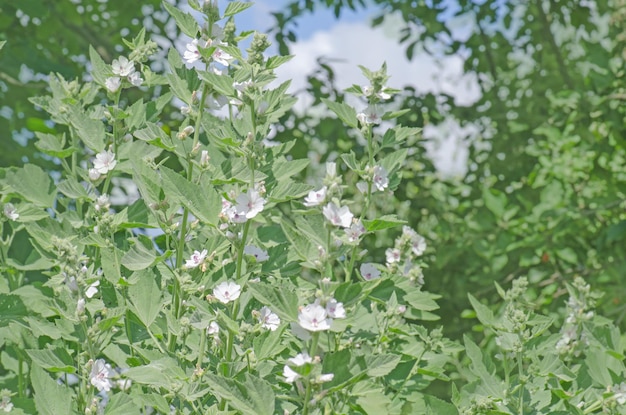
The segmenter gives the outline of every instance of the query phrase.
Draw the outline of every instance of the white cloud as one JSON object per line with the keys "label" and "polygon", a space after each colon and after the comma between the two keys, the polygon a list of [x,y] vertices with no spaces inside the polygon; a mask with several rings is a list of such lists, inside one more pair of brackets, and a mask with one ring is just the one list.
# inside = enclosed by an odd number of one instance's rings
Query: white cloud
{"label": "white cloud", "polygon": [[[457,105],[470,105],[480,97],[479,87],[475,76],[463,73],[463,59],[459,56],[443,57],[437,60],[425,52],[417,50],[412,61],[408,61],[405,54],[405,46],[398,43],[398,28],[402,26],[395,19],[386,18],[385,28],[371,28],[367,22],[340,22],[327,31],[318,31],[309,38],[291,45],[291,53],[296,57],[276,71],[280,81],[292,79],[291,90],[293,94],[306,88],[306,78],[317,66],[316,59],[322,56],[330,61],[335,73],[337,87],[344,89],[355,83],[361,85],[368,83],[357,65],[361,65],[373,70],[379,69],[383,62],[387,63],[388,73],[391,77],[388,86],[400,89],[407,85],[413,86],[420,93],[445,93],[453,96]],[[425,137],[431,141],[426,147],[436,166],[443,174],[462,174],[466,169],[468,149],[462,145],[463,139],[471,130],[459,128],[451,120],[441,125],[441,128],[430,128],[425,131]],[[306,108],[311,99],[301,95],[297,108]]]}

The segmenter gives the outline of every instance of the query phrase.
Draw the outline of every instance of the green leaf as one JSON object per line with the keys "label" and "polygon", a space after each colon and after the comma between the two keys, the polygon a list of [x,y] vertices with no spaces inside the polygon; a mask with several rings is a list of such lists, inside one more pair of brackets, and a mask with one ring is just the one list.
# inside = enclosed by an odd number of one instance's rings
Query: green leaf
{"label": "green leaf", "polygon": [[270,384],[264,380],[245,372],[243,381],[227,378],[207,373],[208,383],[210,387],[218,397],[225,400],[234,408],[248,415],[273,415],[275,406],[275,395]]}
{"label": "green leaf", "polygon": [[486,326],[490,327],[494,327],[497,322],[492,311],[488,307],[484,305],[474,297],[468,293],[469,300],[473,307],[476,312],[477,317],[480,322]]}
{"label": "green leaf", "polygon": [[226,75],[218,75],[212,72],[206,71],[198,71],[198,77],[202,80],[207,82],[219,93],[228,97],[231,97],[235,95],[235,90],[233,86],[233,79]]}
{"label": "green leaf", "polygon": [[118,284],[122,277],[121,270],[121,259],[123,255],[122,251],[115,247],[108,248],[104,248],[100,250],[101,258],[101,263],[104,277],[113,284]]}
{"label": "green leaf", "polygon": [[325,98],[321,98],[324,103],[332,111],[347,125],[353,128],[358,128],[358,121],[356,115],[356,111],[350,106],[344,103],[338,103]]}
{"label": "green leaf", "polygon": [[364,226],[368,232],[372,232],[380,230],[387,229],[403,225],[407,223],[406,221],[397,218],[396,215],[385,215],[377,219],[371,220],[363,220]]}
{"label": "green leaf", "polygon": [[284,321],[296,321],[298,314],[298,297],[292,288],[286,286],[282,287],[277,284],[273,286],[265,283],[257,283],[255,284],[249,284],[248,289],[257,300],[263,304],[269,305],[273,311]]}
{"label": "green leaf", "polygon": [[[148,238],[144,237],[142,238],[134,238],[129,241],[134,244],[129,251],[125,254],[121,260],[121,264],[131,271],[135,271],[142,270],[149,267],[154,264],[157,258],[151,245],[152,243]],[[149,244],[150,247],[145,246]]]}
{"label": "green leaf", "polygon": [[285,63],[291,60],[294,56],[292,55],[287,55],[285,56],[272,56],[267,59],[266,65],[266,69],[275,69],[281,66]]}
{"label": "green leaf", "polygon": [[573,249],[569,247],[565,247],[565,248],[560,249],[555,252],[558,257],[563,260],[571,264],[578,264],[578,257],[576,253]]}
{"label": "green leaf", "polygon": [[68,387],[60,385],[47,374],[43,369],[34,364],[31,369],[31,383],[34,393],[34,400],[37,413],[41,415],[57,415],[61,413],[71,413],[73,395],[71,391]]}
{"label": "green leaf", "polygon": [[110,66],[106,64],[96,50],[90,45],[89,48],[89,52],[92,69],[91,74],[93,78],[97,83],[101,85],[105,85],[106,78],[113,72]]}
{"label": "green leaf", "polygon": [[175,19],[177,25],[182,32],[193,39],[195,39],[200,29],[197,22],[193,16],[188,13],[184,13],[166,1],[161,2],[165,8],[170,15]]}
{"label": "green leaf", "polygon": [[7,41],[0,41],[0,50],[3,48]]}
{"label": "green leaf", "polygon": [[406,303],[412,307],[418,310],[425,311],[430,311],[435,310],[439,308],[438,304],[433,299],[439,296],[423,291],[413,290],[406,294],[405,294],[403,298]]}
{"label": "green leaf", "polygon": [[212,186],[205,181],[198,184],[192,183],[179,174],[170,169],[162,166],[160,169],[163,180],[163,187],[166,192],[173,197],[177,197],[180,203],[188,207],[192,214],[203,222],[207,224],[215,225],[222,208],[221,198]]}
{"label": "green leaf", "polygon": [[228,3],[228,4],[225,11],[224,12],[223,18],[229,17],[237,14],[247,9],[253,5],[255,3],[247,2],[245,3],[237,1],[235,1]]}
{"label": "green leaf", "polygon": [[75,128],[77,133],[80,138],[89,148],[97,153],[101,152],[105,149],[106,139],[105,127],[103,122],[99,120],[91,118],[79,108],[72,108],[70,116],[72,126]]}
{"label": "green leaf", "polygon": [[6,178],[6,182],[10,185],[13,190],[25,199],[40,207],[47,208],[53,206],[56,195],[56,189],[53,184],[52,180],[48,174],[35,164],[26,164],[24,167],[7,171]]}
{"label": "green leaf", "polygon": [[29,316],[30,314],[22,300],[19,296],[11,294],[0,294],[0,327],[4,327],[13,321],[20,320],[24,317]]}
{"label": "green leaf", "polygon": [[170,390],[173,388],[174,383],[179,384],[183,380],[188,379],[185,373],[180,367],[179,363],[175,360],[168,357],[167,357],[150,362],[148,365],[132,367],[124,373],[126,377],[138,383],[160,387]]}
{"label": "green leaf", "polygon": [[280,354],[287,346],[281,345],[282,338],[281,337],[282,330],[278,329],[274,331],[266,331],[260,335],[254,338],[253,343],[254,352],[257,360],[259,361],[272,358]]}
{"label": "green leaf", "polygon": [[128,289],[128,296],[133,307],[133,311],[145,326],[148,327],[152,324],[160,312],[162,303],[161,296],[161,291],[155,280],[156,274],[148,269],[140,272],[136,272],[137,282],[135,285],[131,285]]}
{"label": "green leaf", "polygon": [[310,164],[310,160],[306,159],[292,160],[286,160],[283,156],[274,161],[272,165],[272,172],[275,178],[279,181],[281,181],[294,175],[301,172],[303,170]]}
{"label": "green leaf", "polygon": [[90,199],[90,196],[84,186],[79,183],[74,177],[68,177],[67,179],[62,181],[57,185],[57,189],[66,196],[72,199],[78,200],[79,199]]}
{"label": "green leaf", "polygon": [[382,354],[378,355],[366,354],[365,359],[368,376],[375,377],[385,376],[393,370],[397,365],[400,361],[401,357],[400,355],[390,354]]}
{"label": "green leaf", "polygon": [[34,132],[38,140],[35,144],[35,147],[42,152],[50,156],[62,159],[68,157],[78,150],[73,147],[65,147],[65,134],[57,135],[39,132]]}
{"label": "green leaf", "polygon": [[170,136],[161,128],[157,125],[153,123],[146,123],[146,127],[142,129],[135,131],[133,134],[135,137],[159,148],[165,149],[169,151],[174,151],[175,147]]}
{"label": "green leaf", "polygon": [[470,367],[473,374],[479,378],[481,382],[481,386],[491,397],[503,399],[506,396],[502,395],[508,390],[502,385],[502,382],[488,370],[483,361],[483,358],[481,350],[467,335],[464,335],[465,350],[471,361]]}
{"label": "green leaf", "polygon": [[107,415],[121,415],[136,414],[140,413],[140,409],[133,401],[130,395],[122,393],[115,393],[111,399],[107,403],[104,414]]}
{"label": "green leaf", "polygon": [[35,349],[27,350],[26,351],[33,361],[35,363],[39,366],[51,372],[76,373],[76,371],[72,357],[69,355],[65,348],[59,347],[54,349],[49,349],[39,350]]}
{"label": "green leaf", "polygon": [[506,208],[507,200],[506,195],[500,191],[496,189],[483,188],[483,199],[486,207],[493,213],[496,218],[501,218]]}

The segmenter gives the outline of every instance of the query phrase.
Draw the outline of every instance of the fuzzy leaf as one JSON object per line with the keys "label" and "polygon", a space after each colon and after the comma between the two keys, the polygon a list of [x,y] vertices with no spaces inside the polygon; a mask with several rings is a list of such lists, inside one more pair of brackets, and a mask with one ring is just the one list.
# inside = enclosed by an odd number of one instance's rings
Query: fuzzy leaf
{"label": "fuzzy leaf", "polygon": [[55,381],[39,366],[33,365],[31,369],[31,380],[34,393],[34,400],[37,413],[43,415],[57,415],[61,413],[71,413],[72,392],[68,387],[60,385]]}
{"label": "fuzzy leaf", "polygon": [[205,375],[208,379],[210,388],[214,391],[215,395],[227,401],[234,408],[246,415],[273,415],[275,406],[275,395],[270,384],[266,381],[262,379],[247,373],[244,376],[243,381],[223,377],[208,373]]}

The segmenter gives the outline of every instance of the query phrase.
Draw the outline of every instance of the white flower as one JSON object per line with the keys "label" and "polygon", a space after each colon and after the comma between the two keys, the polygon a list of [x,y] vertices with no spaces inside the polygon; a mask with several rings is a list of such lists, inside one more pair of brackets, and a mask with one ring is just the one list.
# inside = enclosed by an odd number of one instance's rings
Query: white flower
{"label": "white flower", "polygon": [[416,233],[416,237],[411,241],[411,246],[413,253],[417,256],[421,256],[425,251],[427,246],[426,241],[424,237]]}
{"label": "white flower", "polygon": [[4,215],[9,219],[13,221],[15,221],[19,218],[19,214],[18,214],[16,209],[13,204],[7,202],[4,206],[3,211]]}
{"label": "white flower", "polygon": [[134,70],[134,62],[130,61],[124,56],[120,56],[117,60],[113,60],[112,65],[112,70],[114,74],[123,77],[130,75]]}
{"label": "white flower", "polygon": [[225,304],[235,300],[240,297],[241,291],[241,286],[233,282],[225,281],[227,282],[223,282],[214,288],[213,295],[221,302]]}
{"label": "white flower", "polygon": [[98,288],[96,288],[100,285],[100,281],[96,281],[90,285],[86,290],[85,292],[85,296],[90,299],[91,298],[98,292]]}
{"label": "white flower", "polygon": [[373,169],[373,183],[379,191],[382,191],[388,187],[389,181],[387,175],[388,174],[385,168],[381,166],[375,166]]}
{"label": "white flower", "polygon": [[317,206],[324,202],[326,197],[327,189],[326,185],[319,190],[309,192],[308,196],[305,198],[304,205],[308,207]]}
{"label": "white flower", "polygon": [[283,375],[288,383],[291,383],[301,376],[299,374],[289,367],[290,365],[299,367],[304,365],[308,363],[312,363],[312,358],[305,352],[297,354],[294,358],[288,359],[288,364],[284,366]]}
{"label": "white flower", "polygon": [[257,262],[263,262],[270,258],[269,257],[267,251],[265,251],[255,246],[251,245],[248,245],[244,247],[244,254],[253,256],[255,257]]}
{"label": "white flower", "polygon": [[206,257],[208,253],[209,252],[205,249],[200,252],[201,251],[194,250],[194,252],[188,260],[186,261],[185,266],[188,270],[189,269],[195,268],[202,264]]}
{"label": "white flower", "polygon": [[115,154],[109,150],[104,150],[97,154],[95,159],[93,162],[94,168],[98,173],[103,175],[113,170],[116,165],[117,161],[115,159]]}
{"label": "white flower", "polygon": [[379,124],[382,120],[382,116],[383,114],[376,105],[369,105],[365,110],[357,115],[357,119],[364,125],[375,124]]}
{"label": "white flower", "polygon": [[326,178],[327,180],[331,180],[335,178],[337,174],[336,162],[326,162]]}
{"label": "white flower", "polygon": [[386,260],[387,264],[390,264],[395,263],[400,261],[401,253],[399,249],[395,248],[388,248],[386,251]]}
{"label": "white flower", "polygon": [[99,179],[101,175],[95,168],[91,168],[93,169],[89,169],[88,174],[90,180],[95,181]]}
{"label": "white flower", "polygon": [[130,83],[134,86],[138,87],[142,85],[143,80],[140,75],[141,75],[139,71],[134,71],[127,78]]}
{"label": "white flower", "polygon": [[2,398],[0,402],[0,408],[3,412],[8,413],[12,411],[13,407],[13,403],[11,403],[10,399],[11,399],[9,390],[4,389],[6,390],[2,390]]}
{"label": "white flower", "polygon": [[326,310],[329,316],[333,318],[339,318],[337,319],[345,318],[346,316],[345,310],[343,306],[343,303],[339,302],[338,302],[333,298],[332,298],[327,302],[326,306]]}
{"label": "white flower", "polygon": [[99,392],[105,391],[108,392],[114,386],[110,379],[111,371],[112,370],[110,365],[105,363],[104,359],[97,359],[92,365],[90,377],[90,383],[97,388]]}
{"label": "white flower", "polygon": [[[380,92],[376,93],[376,96],[381,99],[384,100],[391,98],[390,94],[386,92],[387,88],[386,86],[383,86],[380,91]],[[373,86],[363,86],[362,89],[364,96],[367,97],[371,96],[373,94],[374,90]]]}
{"label": "white flower", "polygon": [[187,44],[186,46],[186,50],[184,53],[183,58],[186,62],[190,64],[195,62],[196,61],[201,57],[200,53],[198,49],[198,39],[193,39],[192,42]]}
{"label": "white flower", "polygon": [[229,66],[230,62],[235,59],[231,55],[219,48],[216,48],[212,55],[212,59],[213,58],[215,62],[219,63],[225,66]]}
{"label": "white flower", "polygon": [[348,227],[345,231],[348,238],[349,242],[357,242],[360,238],[361,236],[365,234],[366,230],[363,224],[360,220],[357,221],[352,223],[349,228]]}
{"label": "white flower", "polygon": [[216,321],[212,321],[207,328],[207,334],[212,335],[216,335],[219,333],[220,329],[220,328]]}
{"label": "white flower", "polygon": [[259,319],[262,324],[262,327],[270,330],[271,331],[275,331],[280,324],[280,318],[274,313],[266,306],[265,306],[260,309]]}
{"label": "white flower", "polygon": [[97,211],[108,211],[110,204],[109,197],[105,194],[98,196],[95,201],[94,208]]}
{"label": "white flower", "polygon": [[328,374],[321,374],[316,378],[315,383],[320,383],[329,382],[333,380],[334,378],[334,374],[330,373]]}
{"label": "white flower", "polygon": [[249,189],[247,193],[243,193],[238,196],[236,200],[237,204],[235,208],[237,214],[244,215],[246,219],[250,219],[255,217],[259,213],[263,210],[266,200],[260,196],[259,192],[253,189]]}
{"label": "white flower", "polygon": [[119,88],[121,85],[121,78],[119,77],[108,77],[105,81],[105,86],[111,93],[115,93]]}
{"label": "white flower", "polygon": [[202,150],[200,160],[200,165],[203,167],[207,167],[209,164],[210,157],[207,150]]}
{"label": "white flower", "polygon": [[300,377],[301,376],[287,365],[285,365],[283,371],[283,376],[288,383],[293,383],[296,379]]}
{"label": "white flower", "polygon": [[332,202],[323,207],[323,214],[333,225],[342,227],[346,228],[351,226],[353,215],[347,206],[339,207]]}
{"label": "white flower", "polygon": [[360,272],[363,278],[367,281],[368,281],[379,278],[381,274],[380,270],[377,269],[373,263],[363,263],[360,267]]}
{"label": "white flower", "polygon": [[319,331],[328,330],[332,321],[328,316],[326,309],[318,304],[311,304],[302,308],[298,316],[298,321],[301,327],[309,331]]}

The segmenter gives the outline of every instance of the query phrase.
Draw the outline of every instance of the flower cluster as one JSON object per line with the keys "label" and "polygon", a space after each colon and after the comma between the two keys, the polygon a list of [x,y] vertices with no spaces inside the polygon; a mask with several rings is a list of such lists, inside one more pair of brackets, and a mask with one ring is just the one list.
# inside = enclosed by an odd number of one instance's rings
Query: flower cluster
{"label": "flower cluster", "polygon": [[101,176],[105,175],[114,169],[117,163],[115,157],[116,155],[110,150],[103,150],[102,152],[98,153],[93,161],[93,168],[89,170],[88,174],[90,179],[94,181],[98,180]]}
{"label": "flower cluster", "polygon": [[191,64],[203,59],[200,49],[212,50],[210,57],[211,58],[212,70],[218,73],[222,73],[212,63],[217,63],[223,66],[228,67],[235,58],[223,50],[223,46],[228,46],[223,40],[224,32],[223,28],[216,24],[213,24],[211,32],[211,38],[205,39],[194,39],[186,45],[186,50],[182,56],[186,63]]}
{"label": "flower cluster", "polygon": [[395,240],[394,247],[386,249],[386,260],[387,268],[392,272],[399,272],[421,287],[424,284],[423,275],[421,267],[413,262],[419,257],[422,256],[427,247],[425,238],[408,226],[403,226],[402,234]]}
{"label": "flower cluster", "polygon": [[122,80],[125,79],[133,86],[140,86],[143,82],[140,72],[135,70],[135,62],[121,55],[118,59],[114,59],[111,65],[112,71],[115,76],[109,77],[105,80],[105,86],[110,93],[116,93],[122,84]]}
{"label": "flower cluster", "polygon": [[560,354],[575,357],[584,353],[589,343],[582,325],[594,317],[594,309],[596,304],[597,294],[592,292],[590,286],[580,277],[576,277],[571,288],[569,286],[570,295],[566,305],[566,309],[568,313],[564,324],[561,328],[561,336],[556,345],[556,349]]}
{"label": "flower cluster", "polygon": [[225,199],[222,199],[222,210],[220,216],[225,220],[231,223],[243,223],[250,219],[256,217],[259,213],[263,211],[266,201],[257,189],[249,189],[246,193],[242,193],[237,196],[234,204]]}

